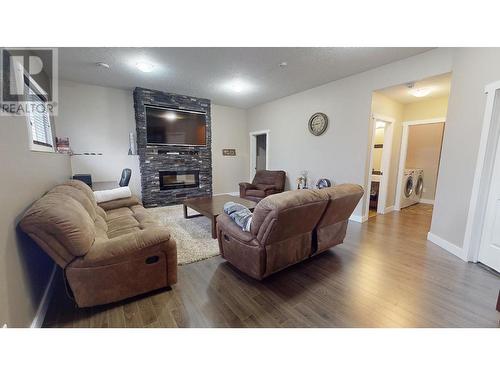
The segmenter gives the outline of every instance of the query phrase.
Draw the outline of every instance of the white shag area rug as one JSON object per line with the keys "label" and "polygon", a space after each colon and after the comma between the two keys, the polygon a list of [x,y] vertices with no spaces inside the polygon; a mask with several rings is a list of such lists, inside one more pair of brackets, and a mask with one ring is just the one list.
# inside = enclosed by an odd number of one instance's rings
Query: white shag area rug
{"label": "white shag area rug", "polygon": [[[183,218],[183,205],[151,208],[147,209],[155,218],[167,227],[170,231],[177,244],[177,257],[178,265],[183,265],[203,260],[220,254],[217,239],[212,239],[211,234],[211,222],[209,218],[203,216],[187,219]],[[188,208],[188,215],[197,213]]]}

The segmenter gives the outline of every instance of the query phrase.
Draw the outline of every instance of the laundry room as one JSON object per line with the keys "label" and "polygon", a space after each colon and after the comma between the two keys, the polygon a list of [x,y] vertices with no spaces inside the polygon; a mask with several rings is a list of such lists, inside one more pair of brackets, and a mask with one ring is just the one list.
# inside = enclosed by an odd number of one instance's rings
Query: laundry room
{"label": "laundry room", "polygon": [[451,79],[451,73],[414,81],[375,91],[372,97],[372,116],[370,124],[370,165],[367,178],[370,193],[367,198],[363,220],[377,220],[387,214],[408,216],[408,220],[413,220],[418,216],[423,220],[425,225],[430,225],[435,198],[442,144],[444,135]]}

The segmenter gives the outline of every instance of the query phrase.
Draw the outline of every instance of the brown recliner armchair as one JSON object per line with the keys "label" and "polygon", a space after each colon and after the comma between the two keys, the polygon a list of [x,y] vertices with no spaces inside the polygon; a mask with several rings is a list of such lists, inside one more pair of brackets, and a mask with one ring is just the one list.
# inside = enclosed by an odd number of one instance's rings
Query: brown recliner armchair
{"label": "brown recliner armchair", "polygon": [[284,190],[286,175],[286,171],[277,171],[261,170],[256,172],[252,183],[243,182],[239,184],[240,190],[240,197],[243,198],[258,202],[267,196],[283,192]]}
{"label": "brown recliner armchair", "polygon": [[76,302],[79,307],[88,307],[117,301],[174,284],[177,279],[177,259],[176,244],[167,229],[156,222],[135,197],[114,200],[97,205],[92,191],[85,183],[76,180],[72,180],[62,185],[58,185],[33,204],[24,215],[20,222],[21,229],[31,237],[64,271],[65,277]]}
{"label": "brown recliner armchair", "polygon": [[222,257],[241,271],[252,277],[260,280],[274,273],[308,258],[343,242],[349,218],[363,194],[363,190],[360,185],[346,184],[320,190],[296,190],[270,196],[260,201],[254,209],[250,232],[244,232],[227,214],[222,214],[217,217],[217,227],[219,246]]}

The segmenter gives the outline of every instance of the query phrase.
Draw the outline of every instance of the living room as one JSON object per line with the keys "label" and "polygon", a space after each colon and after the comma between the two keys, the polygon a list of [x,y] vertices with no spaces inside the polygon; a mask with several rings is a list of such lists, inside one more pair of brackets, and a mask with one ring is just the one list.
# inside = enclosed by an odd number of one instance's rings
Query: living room
{"label": "living room", "polygon": [[[419,46],[399,47],[320,47],[230,46],[164,46],[160,43],[143,46],[89,47],[50,43],[51,48],[25,42],[2,48],[2,113],[0,117],[2,221],[0,227],[0,271],[3,281],[0,291],[0,324],[8,328],[414,328],[496,328],[500,318],[500,256],[496,242],[497,157],[498,107],[495,99],[500,89],[500,48]],[[418,171],[421,165],[408,165],[412,132],[419,124],[441,124],[431,200],[422,195],[402,204],[406,168]],[[376,147],[390,149],[386,171],[375,171],[391,190],[381,209],[370,215],[370,196],[375,178],[372,156]],[[399,103],[395,93],[417,98],[418,103],[441,101],[435,113],[412,118],[410,104]],[[377,119],[391,129],[390,143],[375,141]],[[438,83],[446,80],[447,96],[438,96]],[[420,145],[423,157],[432,152]]]}

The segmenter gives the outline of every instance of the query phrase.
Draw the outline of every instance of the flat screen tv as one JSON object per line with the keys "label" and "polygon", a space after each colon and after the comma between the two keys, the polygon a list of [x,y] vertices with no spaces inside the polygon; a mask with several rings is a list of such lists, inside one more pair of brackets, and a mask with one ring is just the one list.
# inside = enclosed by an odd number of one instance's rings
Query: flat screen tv
{"label": "flat screen tv", "polygon": [[152,144],[201,146],[206,145],[206,113],[166,108],[145,106],[146,116],[147,143]]}

